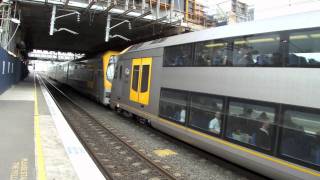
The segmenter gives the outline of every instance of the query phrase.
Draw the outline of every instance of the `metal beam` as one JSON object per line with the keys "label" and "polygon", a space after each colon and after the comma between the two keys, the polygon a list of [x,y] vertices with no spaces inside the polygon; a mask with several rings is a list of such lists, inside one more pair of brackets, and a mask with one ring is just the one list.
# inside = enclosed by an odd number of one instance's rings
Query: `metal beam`
{"label": "metal beam", "polygon": [[170,23],[172,20],[173,14],[174,4],[174,0],[171,0],[170,9]]}
{"label": "metal beam", "polygon": [[111,4],[111,5],[107,7],[104,11],[105,15],[106,14],[117,5],[115,4]]}
{"label": "metal beam", "polygon": [[107,19],[106,26],[105,41],[106,42],[110,41],[109,40],[110,32],[110,28],[111,16],[112,15],[108,14]]}
{"label": "metal beam", "polygon": [[90,10],[93,5],[98,1],[96,0],[91,0],[88,5],[86,9],[88,12]]}
{"label": "metal beam", "polygon": [[152,14],[151,10],[148,11],[143,14],[141,14],[141,15],[136,17],[131,20],[131,22],[134,22],[138,20],[143,18],[144,17],[149,15]]}
{"label": "metal beam", "polygon": [[153,25],[158,23],[166,19],[167,17],[168,16],[164,16],[160,18],[152,21],[149,23],[145,25],[144,25],[134,28],[134,30],[140,29]]}
{"label": "metal beam", "polygon": [[145,0],[142,0],[141,13],[142,14],[144,14],[145,8]]}
{"label": "metal beam", "polygon": [[50,26],[49,35],[51,35],[52,36],[54,32],[55,21],[56,17],[55,18],[56,14],[56,5],[53,5],[52,12],[51,21],[50,22]]}
{"label": "metal beam", "polygon": [[126,0],[125,3],[125,11],[128,10],[129,6],[129,0]]}
{"label": "metal beam", "polygon": [[128,14],[129,14],[129,13],[134,11],[134,9],[129,9],[123,12],[123,13],[116,16],[117,18],[122,17]]}
{"label": "metal beam", "polygon": [[156,9],[156,19],[159,19],[160,13],[160,0],[157,0]]}
{"label": "metal beam", "polygon": [[69,1],[70,0],[66,0],[64,4],[64,8],[62,9],[66,9],[68,5]]}

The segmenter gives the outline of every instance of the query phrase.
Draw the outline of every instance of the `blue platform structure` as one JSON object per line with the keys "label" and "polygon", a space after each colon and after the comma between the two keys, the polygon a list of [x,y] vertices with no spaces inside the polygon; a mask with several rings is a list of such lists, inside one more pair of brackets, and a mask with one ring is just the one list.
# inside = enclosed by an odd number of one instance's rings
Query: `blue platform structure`
{"label": "blue platform structure", "polygon": [[28,73],[27,67],[25,63],[17,58],[16,58],[12,56],[6,51],[2,48],[0,48],[0,94],[1,94],[7,90],[12,85],[18,82],[25,77]]}

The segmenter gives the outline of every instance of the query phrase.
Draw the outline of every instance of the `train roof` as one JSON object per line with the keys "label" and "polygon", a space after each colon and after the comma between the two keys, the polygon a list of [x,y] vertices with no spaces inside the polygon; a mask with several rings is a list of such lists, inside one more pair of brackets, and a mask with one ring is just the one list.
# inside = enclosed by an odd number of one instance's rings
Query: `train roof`
{"label": "train roof", "polygon": [[208,40],[242,36],[247,35],[268,33],[269,32],[276,32],[288,30],[303,29],[311,28],[320,27],[320,11],[314,11],[312,12],[302,13],[285,16],[277,17],[272,18],[263,20],[246,22],[242,23],[235,24],[211,28],[199,31],[177,35],[169,37],[146,42],[134,45],[127,51],[130,52],[139,51],[168,46],[183,44]]}

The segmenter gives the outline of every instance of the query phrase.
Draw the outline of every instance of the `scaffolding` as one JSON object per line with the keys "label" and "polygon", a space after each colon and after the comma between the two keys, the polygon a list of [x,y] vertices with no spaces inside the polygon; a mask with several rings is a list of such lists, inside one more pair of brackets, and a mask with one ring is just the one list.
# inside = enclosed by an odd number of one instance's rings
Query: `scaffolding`
{"label": "scaffolding", "polygon": [[13,6],[10,1],[2,1],[0,4],[0,43],[1,47],[8,51],[14,51],[15,43],[15,39],[14,39],[17,32],[20,24],[20,19],[19,21],[20,16],[17,12],[17,4],[16,2]]}
{"label": "scaffolding", "polygon": [[10,29],[11,29],[10,24],[11,24],[10,20],[11,16],[11,4],[7,3],[1,3],[0,6],[0,21],[1,19],[0,28],[0,37],[1,47],[5,48],[7,45],[8,44],[11,32]]}

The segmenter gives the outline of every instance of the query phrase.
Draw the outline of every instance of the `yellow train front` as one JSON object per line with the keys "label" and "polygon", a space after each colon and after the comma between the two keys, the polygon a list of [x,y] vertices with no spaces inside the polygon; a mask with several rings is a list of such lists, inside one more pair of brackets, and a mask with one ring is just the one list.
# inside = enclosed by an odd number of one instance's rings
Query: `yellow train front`
{"label": "yellow train front", "polygon": [[117,60],[117,55],[120,53],[116,51],[108,51],[102,55],[97,56],[93,58],[87,58],[81,59],[59,64],[51,68],[49,72],[49,77],[59,82],[70,86],[76,90],[84,94],[89,96],[105,105],[109,104],[111,90],[114,73]]}

